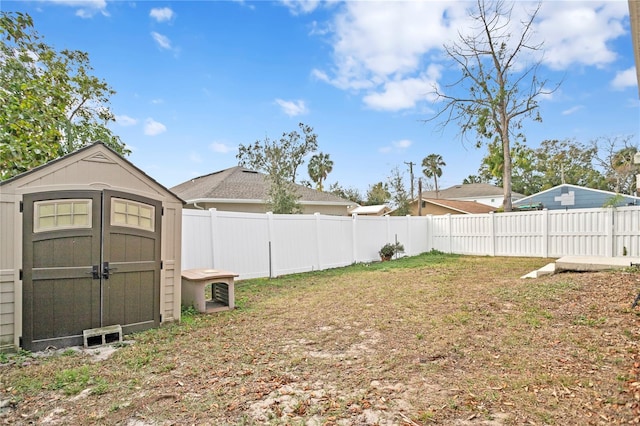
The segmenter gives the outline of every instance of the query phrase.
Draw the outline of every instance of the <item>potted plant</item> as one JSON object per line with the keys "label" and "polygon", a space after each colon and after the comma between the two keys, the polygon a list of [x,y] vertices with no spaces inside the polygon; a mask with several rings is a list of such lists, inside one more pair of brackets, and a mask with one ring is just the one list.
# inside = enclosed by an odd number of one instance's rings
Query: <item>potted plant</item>
{"label": "potted plant", "polygon": [[394,243],[387,243],[378,251],[382,261],[387,261],[391,259],[395,255],[399,253],[403,253],[404,249],[403,245],[398,242]]}

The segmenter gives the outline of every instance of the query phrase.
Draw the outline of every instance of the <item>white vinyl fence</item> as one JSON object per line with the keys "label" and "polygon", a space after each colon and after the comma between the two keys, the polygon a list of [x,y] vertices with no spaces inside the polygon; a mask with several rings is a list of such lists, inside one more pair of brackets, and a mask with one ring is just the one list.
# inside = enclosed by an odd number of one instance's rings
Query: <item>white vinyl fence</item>
{"label": "white vinyl fence", "polygon": [[233,271],[239,274],[239,279],[274,276],[345,266],[353,263],[379,260],[378,250],[387,242],[399,242],[404,245],[406,255],[415,255],[435,249],[443,252],[474,255],[540,257],[555,258],[568,255],[599,256],[640,256],[640,207],[634,206],[613,209],[549,210],[527,212],[471,215],[451,215],[416,217],[375,217],[361,216],[347,217],[320,215],[285,215],[193,210],[183,209],[182,258],[183,269],[202,268],[215,268]]}

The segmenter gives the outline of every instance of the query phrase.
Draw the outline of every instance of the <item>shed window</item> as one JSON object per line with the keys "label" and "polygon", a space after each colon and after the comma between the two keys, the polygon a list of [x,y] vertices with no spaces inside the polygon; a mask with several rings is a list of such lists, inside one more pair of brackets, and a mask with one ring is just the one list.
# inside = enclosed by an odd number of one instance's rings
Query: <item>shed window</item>
{"label": "shed window", "polygon": [[91,212],[92,199],[62,199],[60,200],[51,200],[34,202],[34,232],[44,232],[54,230],[77,228],[90,228],[92,223]]}
{"label": "shed window", "polygon": [[112,200],[111,225],[118,226],[123,226],[147,230],[150,231],[154,231],[155,227],[154,218],[155,220],[155,207],[147,204],[129,200],[114,198]]}

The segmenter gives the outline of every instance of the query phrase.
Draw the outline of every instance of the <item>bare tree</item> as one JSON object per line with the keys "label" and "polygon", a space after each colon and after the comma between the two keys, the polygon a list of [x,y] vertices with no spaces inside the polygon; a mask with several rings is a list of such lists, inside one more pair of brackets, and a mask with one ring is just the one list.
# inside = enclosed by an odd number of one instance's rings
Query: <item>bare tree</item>
{"label": "bare tree", "polygon": [[514,32],[512,14],[516,1],[507,6],[503,0],[492,1],[477,0],[477,10],[469,13],[477,25],[469,36],[459,33],[459,41],[444,47],[447,55],[460,67],[462,76],[446,88],[457,88],[458,93],[466,93],[465,97],[449,94],[436,87],[435,94],[441,100],[445,101],[444,107],[433,117],[424,121],[440,120],[441,129],[454,122],[459,124],[462,139],[473,131],[477,136],[476,146],[481,146],[483,141],[498,142],[501,146],[504,159],[503,167],[504,211],[512,211],[511,196],[511,140],[525,139],[520,130],[524,118],[531,118],[535,121],[542,121],[538,111],[538,96],[556,91],[557,86],[551,90],[544,90],[548,80],[541,80],[537,75],[540,59],[528,64],[524,61],[542,50],[542,44],[532,44],[533,23],[540,9],[540,2],[528,15],[526,20],[520,22],[519,33]]}

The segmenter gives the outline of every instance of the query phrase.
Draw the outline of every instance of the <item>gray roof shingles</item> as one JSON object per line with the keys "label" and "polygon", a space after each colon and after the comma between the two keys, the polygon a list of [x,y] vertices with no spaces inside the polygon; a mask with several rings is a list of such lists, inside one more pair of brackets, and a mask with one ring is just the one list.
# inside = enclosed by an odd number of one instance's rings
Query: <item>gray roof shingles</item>
{"label": "gray roof shingles", "polygon": [[[484,183],[474,183],[470,184],[465,184],[457,185],[441,190],[439,190],[437,196],[435,191],[424,191],[422,194],[422,198],[463,198],[478,197],[499,196],[503,196],[503,188]],[[511,196],[517,197],[523,195],[515,192]]]}
{"label": "gray roof shingles", "polygon": [[[194,200],[266,200],[268,185],[267,175],[238,166],[230,168],[194,178],[171,188],[173,192],[188,202]],[[295,184],[295,188],[302,202],[312,202],[331,203],[341,205],[354,205],[352,201],[341,198],[330,193],[322,192],[300,185]]]}

